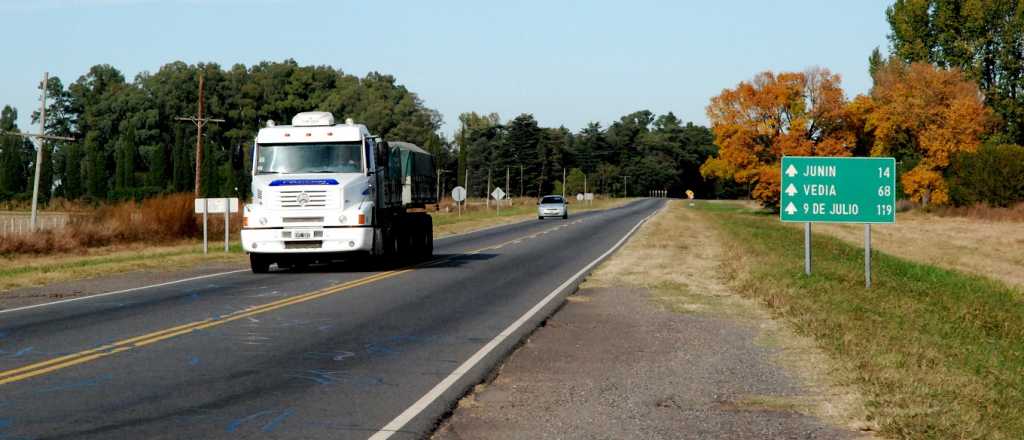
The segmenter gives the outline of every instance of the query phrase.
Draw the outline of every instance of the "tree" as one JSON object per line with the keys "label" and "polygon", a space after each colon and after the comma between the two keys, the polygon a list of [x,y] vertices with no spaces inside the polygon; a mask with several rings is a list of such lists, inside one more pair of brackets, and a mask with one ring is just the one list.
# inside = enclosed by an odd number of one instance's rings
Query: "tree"
{"label": "tree", "polygon": [[[30,166],[30,162],[34,160],[33,154],[34,150],[27,139],[15,135],[5,134],[0,136],[0,197],[6,198],[26,191]],[[17,110],[9,106],[4,106],[0,114],[0,131],[12,133],[20,133],[17,124]]]}
{"label": "tree", "polygon": [[875,156],[892,156],[913,166],[899,178],[904,192],[913,200],[925,203],[944,204],[949,201],[948,187],[943,178],[943,172],[949,166],[951,158],[958,153],[976,151],[991,121],[991,111],[985,106],[978,88],[957,69],[941,69],[925,63],[907,64],[894,59],[880,67],[875,76],[875,85],[871,91],[871,106],[867,120],[867,129],[872,131],[875,141],[871,154]]}
{"label": "tree", "polygon": [[812,68],[804,72],[761,73],[750,82],[741,82],[735,89],[727,89],[712,99],[706,110],[720,149],[717,157],[709,158],[700,169],[703,176],[730,178],[753,186],[752,196],[766,206],[777,207],[779,198],[779,163],[782,155],[821,156],[850,156],[857,138],[846,122],[846,100],[840,85],[840,78],[826,69]]}
{"label": "tree", "polygon": [[1007,140],[1024,145],[1024,47],[1024,3],[1017,0],[970,1],[964,0],[898,0],[885,11],[891,30],[889,35],[894,55],[905,62],[919,62],[930,63],[942,68],[957,68],[963,71],[967,79],[977,82],[988,103],[1005,123]]}

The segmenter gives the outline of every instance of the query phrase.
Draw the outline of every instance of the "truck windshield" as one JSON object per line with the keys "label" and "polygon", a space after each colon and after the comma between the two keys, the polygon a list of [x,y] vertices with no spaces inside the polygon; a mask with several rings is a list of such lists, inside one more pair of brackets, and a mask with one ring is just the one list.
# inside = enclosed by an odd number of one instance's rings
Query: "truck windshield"
{"label": "truck windshield", "polygon": [[362,142],[344,142],[340,143],[275,144],[259,144],[256,168],[256,174],[288,174],[311,173],[357,173],[362,171]]}

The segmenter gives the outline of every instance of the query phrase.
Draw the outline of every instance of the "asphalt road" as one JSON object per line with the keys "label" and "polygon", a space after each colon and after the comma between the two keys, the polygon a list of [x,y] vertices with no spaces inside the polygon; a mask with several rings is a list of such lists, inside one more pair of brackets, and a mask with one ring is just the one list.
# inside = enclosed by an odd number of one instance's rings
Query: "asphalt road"
{"label": "asphalt road", "polygon": [[260,275],[238,273],[25,310],[0,313],[0,439],[165,438],[419,438],[427,434],[465,391],[483,378],[521,339],[559,306],[572,287],[571,278],[618,243],[631,229],[662,205],[659,200],[642,200],[618,209],[573,215],[569,219],[526,222],[436,241],[434,261],[414,268],[384,268],[350,264]]}

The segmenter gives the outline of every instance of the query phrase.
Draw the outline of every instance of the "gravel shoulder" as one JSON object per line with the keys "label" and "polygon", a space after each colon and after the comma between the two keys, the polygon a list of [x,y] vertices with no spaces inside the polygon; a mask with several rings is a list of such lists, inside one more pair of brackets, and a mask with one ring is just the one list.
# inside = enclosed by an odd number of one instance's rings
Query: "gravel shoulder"
{"label": "gravel shoulder", "polygon": [[731,255],[717,241],[713,227],[678,200],[651,221],[615,256],[600,267],[575,295],[506,361],[491,382],[480,385],[464,399],[434,434],[435,439],[616,438],[865,438],[874,427],[864,421],[862,399],[849,389],[837,385],[828,361],[808,340],[800,338],[769,317],[759,306],[732,293],[720,267]]}

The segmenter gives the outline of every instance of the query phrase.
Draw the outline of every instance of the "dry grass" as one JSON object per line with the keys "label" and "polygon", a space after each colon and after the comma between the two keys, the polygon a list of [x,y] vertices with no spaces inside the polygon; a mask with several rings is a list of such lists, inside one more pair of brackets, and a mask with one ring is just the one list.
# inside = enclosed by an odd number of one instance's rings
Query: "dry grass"
{"label": "dry grass", "polygon": [[[33,234],[6,235],[0,243],[0,256],[80,253],[87,249],[121,244],[136,243],[163,244],[198,236],[201,226],[200,221],[194,214],[192,194],[174,194],[147,199],[140,203],[126,202],[108,206],[102,206],[89,212],[72,216],[64,228],[49,229]],[[214,237],[223,234],[223,223],[215,215],[210,224],[210,232]],[[237,230],[237,219],[233,219],[230,224],[233,231]]]}
{"label": "dry grass", "polygon": [[807,386],[808,394],[801,396],[772,397],[760,396],[760,403],[772,398],[772,404],[816,416],[835,424],[861,430],[871,430],[875,427],[867,422],[862,397],[850,387],[838,385],[836,376],[840,370],[816,345],[812,339],[795,334],[793,330],[772,318],[763,305],[736,292],[737,277],[745,277],[748,272],[735,270],[744,264],[745,260],[736,246],[728,246],[706,214],[689,207],[689,202],[671,201],[665,211],[653,218],[621,249],[589,277],[581,288],[624,286],[645,288],[652,292],[657,303],[669,310],[679,313],[708,313],[742,322],[758,329],[758,342],[770,346],[775,354],[775,361],[800,379]]}
{"label": "dry grass", "polygon": [[959,207],[941,207],[929,209],[931,212],[943,217],[964,217],[977,220],[1000,222],[1024,222],[1024,202],[1008,207],[993,207],[986,204],[977,204],[973,206]]}
{"label": "dry grass", "polygon": [[[897,224],[872,226],[872,243],[874,248],[886,253],[912,260],[941,267],[982,275],[1024,288],[1024,223],[984,220],[973,217],[947,217],[916,211],[898,215]],[[863,225],[815,224],[814,231],[835,236],[853,245],[863,246]]]}

